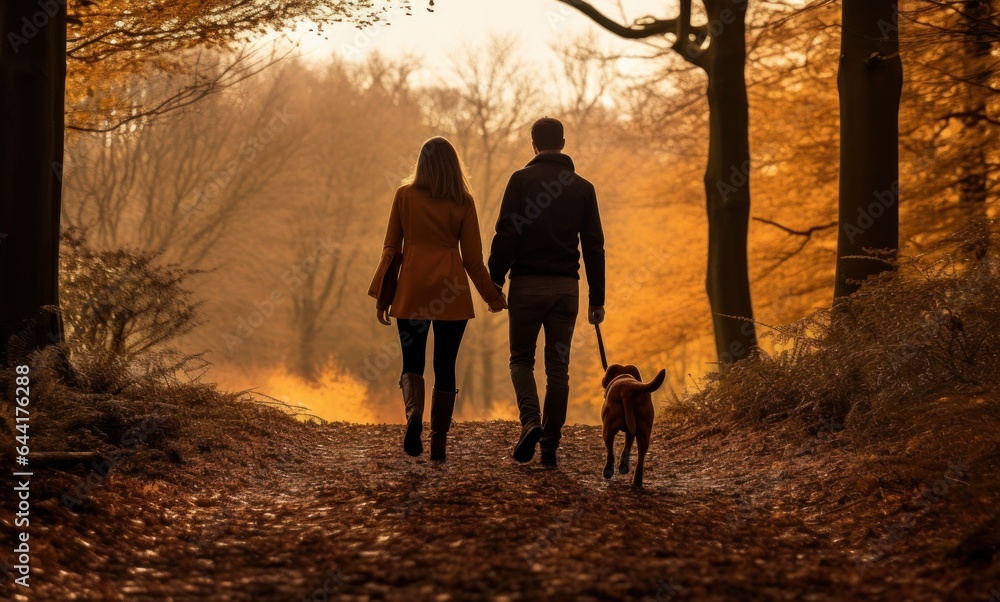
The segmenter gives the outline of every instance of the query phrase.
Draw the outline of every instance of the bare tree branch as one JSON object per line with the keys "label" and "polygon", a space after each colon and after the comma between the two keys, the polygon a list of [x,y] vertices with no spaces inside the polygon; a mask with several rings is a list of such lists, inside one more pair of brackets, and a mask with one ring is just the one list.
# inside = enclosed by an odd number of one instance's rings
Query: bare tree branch
{"label": "bare tree branch", "polygon": [[557,0],[580,11],[602,27],[622,38],[640,40],[662,35],[675,34],[676,38],[672,48],[691,64],[704,68],[705,64],[704,56],[705,50],[704,43],[710,36],[706,25],[694,26],[691,20],[691,0],[681,0],[679,17],[671,19],[660,19],[649,16],[638,19],[630,25],[623,25],[609,18],[588,3],[581,0]]}
{"label": "bare tree branch", "polygon": [[248,49],[240,51],[226,67],[206,72],[195,69],[191,77],[192,82],[181,87],[168,96],[151,104],[143,95],[137,95],[136,100],[122,99],[131,106],[119,111],[125,115],[117,119],[111,118],[106,109],[96,113],[88,108],[69,110],[67,129],[80,132],[110,132],[133,122],[148,122],[177,110],[185,108],[209,96],[225,90],[261,73],[292,55],[293,49],[279,50],[275,45],[269,54],[262,54],[259,49]]}
{"label": "bare tree branch", "polygon": [[705,62],[703,45],[708,33],[704,28],[697,30],[692,27],[691,19],[692,15],[692,0],[680,0],[680,14],[676,22],[676,38],[672,48],[688,62],[697,66],[704,68]]}
{"label": "bare tree branch", "polygon": [[590,18],[596,23],[607,30],[623,38],[632,39],[642,39],[676,32],[678,19],[656,19],[652,17],[644,17],[635,21],[631,26],[622,25],[609,18],[588,3],[581,0],[557,0],[578,10]]}
{"label": "bare tree branch", "polygon": [[752,217],[753,220],[773,226],[782,230],[791,235],[802,236],[809,238],[816,232],[832,228],[837,226],[837,222],[833,222],[823,225],[810,227],[805,230],[797,230],[768,219],[757,217]]}
{"label": "bare tree branch", "polygon": [[753,220],[775,227],[785,232],[790,235],[803,237],[801,244],[794,250],[787,254],[775,263],[767,268],[757,279],[763,279],[770,275],[786,262],[803,250],[811,239],[815,233],[837,227],[838,222],[833,222],[822,225],[810,227],[804,230],[797,230],[781,224],[775,221],[763,218],[753,217]]}

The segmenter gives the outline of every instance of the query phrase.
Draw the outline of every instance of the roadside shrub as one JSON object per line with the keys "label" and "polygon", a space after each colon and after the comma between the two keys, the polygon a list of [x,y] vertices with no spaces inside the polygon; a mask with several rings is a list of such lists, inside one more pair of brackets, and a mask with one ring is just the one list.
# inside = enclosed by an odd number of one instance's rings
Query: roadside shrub
{"label": "roadside shrub", "polygon": [[127,249],[100,251],[88,247],[84,233],[76,230],[63,233],[60,262],[60,305],[70,359],[83,385],[91,390],[115,392],[130,385],[135,374],[154,375],[170,378],[179,371],[196,369],[201,365],[199,356],[183,354],[173,346],[179,338],[188,333],[200,323],[198,316],[199,305],[184,285],[185,279],[196,272],[173,265],[164,266],[157,264],[158,255]]}
{"label": "roadside shrub", "polygon": [[901,464],[919,459],[1000,456],[1000,404],[994,391],[1000,383],[1000,250],[995,221],[986,225],[976,224],[934,245],[919,255],[894,261],[896,269],[871,279],[857,293],[837,304],[837,308],[823,310],[793,324],[769,328],[767,334],[784,350],[770,355],[762,351],[711,376],[704,390],[686,400],[688,404],[723,411],[739,421],[760,422],[800,416],[814,433],[843,431],[854,442],[882,448],[888,461],[896,453]]}
{"label": "roadside shrub", "polygon": [[[211,454],[211,470],[231,471],[235,465],[245,472],[249,460],[260,470],[274,470],[268,462],[285,457],[286,435],[293,432],[298,440],[313,431],[295,417],[301,409],[248,391],[229,392],[199,381],[207,365],[198,355],[185,354],[175,348],[179,338],[198,325],[197,304],[183,282],[193,271],[156,265],[157,256],[130,250],[98,251],[89,248],[82,233],[71,231],[63,234],[61,260],[61,313],[66,333],[66,346],[51,346],[32,352],[26,361],[31,366],[32,448],[53,451],[94,451],[114,460],[114,469],[152,477],[164,477],[175,473],[166,468]],[[13,463],[15,412],[15,369],[0,368],[0,441],[7,453],[0,454],[0,469],[7,470]],[[66,350],[73,369],[65,369]],[[209,469],[202,463],[197,470]]]}

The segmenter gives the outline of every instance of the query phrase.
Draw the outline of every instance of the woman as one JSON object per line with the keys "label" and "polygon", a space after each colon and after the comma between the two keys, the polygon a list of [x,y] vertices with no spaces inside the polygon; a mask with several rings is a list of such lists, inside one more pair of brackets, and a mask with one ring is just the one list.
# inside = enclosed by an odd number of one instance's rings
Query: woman
{"label": "woman", "polygon": [[[501,291],[492,281],[484,264],[478,217],[466,175],[454,147],[443,137],[434,137],[424,143],[412,174],[395,193],[389,218],[382,256],[369,292],[377,301],[377,318],[383,325],[391,325],[389,317],[396,318],[403,358],[400,386],[405,406],[406,426],[403,447],[410,456],[419,456],[423,450],[421,439],[425,393],[423,376],[428,333],[433,328],[435,341],[433,363],[435,381],[431,401],[431,460],[445,460],[447,435],[450,426],[457,393],[455,367],[460,345],[468,320],[475,317],[469,279],[489,306],[491,313],[506,309],[506,301]],[[398,264],[398,282],[393,281]]]}

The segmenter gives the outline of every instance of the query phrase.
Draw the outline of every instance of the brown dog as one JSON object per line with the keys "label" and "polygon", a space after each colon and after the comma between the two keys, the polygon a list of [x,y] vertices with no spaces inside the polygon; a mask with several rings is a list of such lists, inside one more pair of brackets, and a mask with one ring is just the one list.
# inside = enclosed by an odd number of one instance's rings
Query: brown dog
{"label": "brown dog", "polygon": [[629,471],[629,461],[633,440],[638,440],[638,459],[632,484],[636,487],[642,487],[644,460],[649,445],[654,416],[654,410],[651,394],[661,387],[665,379],[666,371],[662,369],[650,383],[642,383],[639,371],[636,366],[616,364],[609,366],[601,384],[605,390],[605,399],[602,409],[603,435],[607,450],[607,460],[603,474],[605,479],[610,479],[614,473],[614,440],[619,431],[625,431],[626,440],[619,466],[620,473],[625,474]]}

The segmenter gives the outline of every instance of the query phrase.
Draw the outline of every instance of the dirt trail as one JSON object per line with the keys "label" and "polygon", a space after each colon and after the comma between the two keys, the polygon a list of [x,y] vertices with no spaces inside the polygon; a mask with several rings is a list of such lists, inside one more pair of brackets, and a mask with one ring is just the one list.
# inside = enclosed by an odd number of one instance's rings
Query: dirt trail
{"label": "dirt trail", "polygon": [[716,428],[659,426],[654,434],[643,492],[632,491],[628,476],[602,479],[603,450],[598,427],[578,426],[567,428],[558,471],[514,463],[508,456],[518,428],[511,422],[460,423],[453,428],[447,464],[405,457],[399,448],[401,426],[326,425],[292,443],[272,462],[227,476],[196,457],[184,460],[185,482],[116,476],[93,492],[89,509],[71,514],[53,500],[40,503],[37,521],[38,558],[30,597],[14,589],[15,600],[496,600],[988,600],[998,567],[969,567],[944,558],[948,526],[923,510],[907,511],[904,500],[861,491],[837,449],[789,445],[777,430],[732,434]]}

